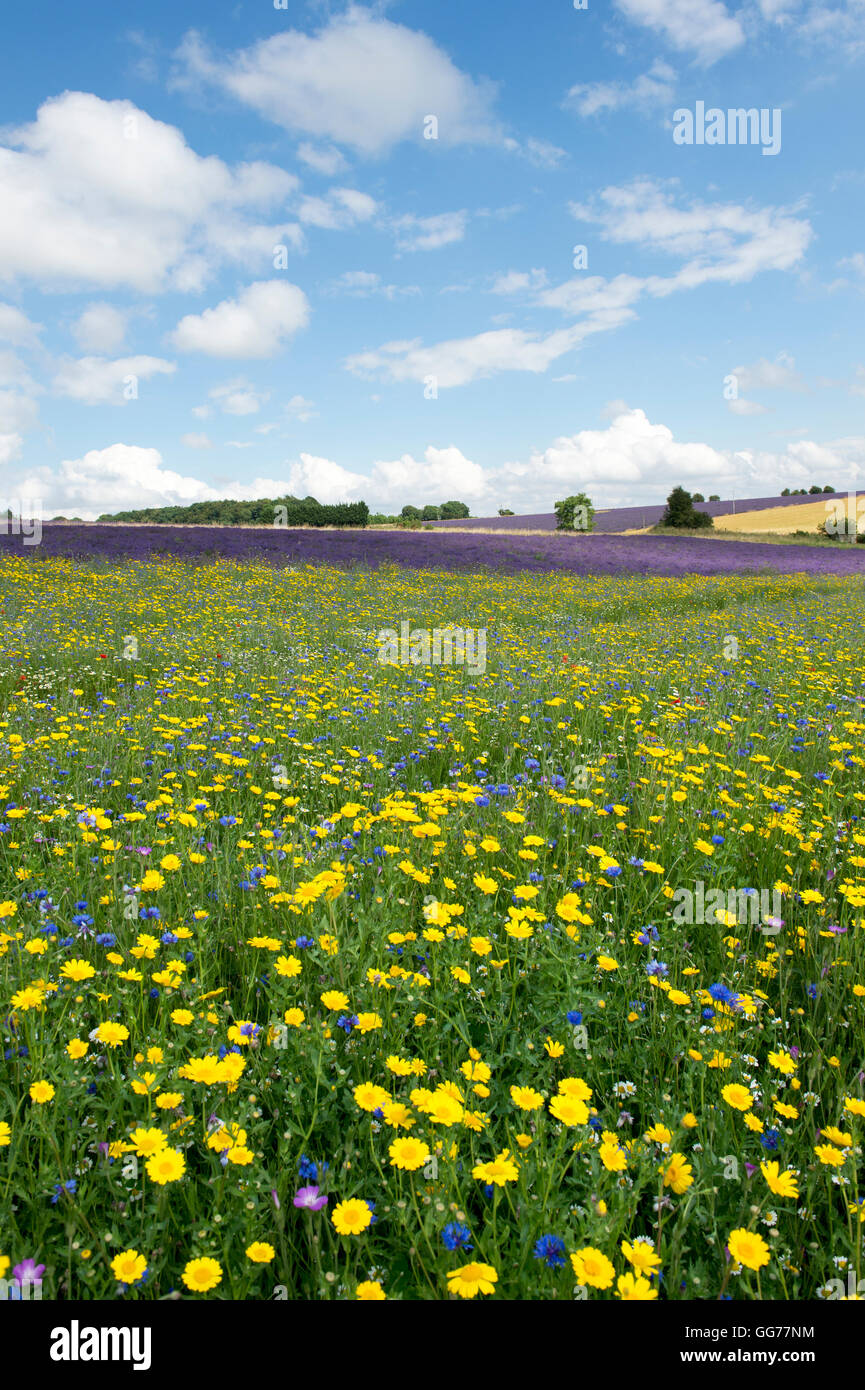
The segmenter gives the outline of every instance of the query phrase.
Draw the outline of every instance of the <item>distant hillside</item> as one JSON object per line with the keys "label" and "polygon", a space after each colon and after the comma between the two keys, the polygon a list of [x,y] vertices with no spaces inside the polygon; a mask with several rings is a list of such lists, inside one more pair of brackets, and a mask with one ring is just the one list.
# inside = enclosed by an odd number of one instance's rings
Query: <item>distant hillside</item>
{"label": "distant hillside", "polygon": [[[666,509],[666,503],[659,503],[595,511],[594,532],[610,534],[658,525]],[[828,501],[845,498],[847,493],[824,493],[818,499],[799,496],[778,496],[750,499],[731,499],[714,502],[694,502],[695,509],[715,517],[744,512],[800,505],[805,501]],[[556,530],[557,517],[554,512],[521,516],[501,516],[433,522],[436,527],[501,530]]]}

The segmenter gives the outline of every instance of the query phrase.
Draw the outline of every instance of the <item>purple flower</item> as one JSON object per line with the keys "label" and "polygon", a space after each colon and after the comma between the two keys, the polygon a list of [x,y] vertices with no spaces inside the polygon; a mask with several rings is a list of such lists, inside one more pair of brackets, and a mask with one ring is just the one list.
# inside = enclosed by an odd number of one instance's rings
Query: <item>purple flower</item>
{"label": "purple flower", "polygon": [[46,1268],[44,1264],[36,1265],[32,1258],[28,1258],[17,1265],[13,1268],[13,1275],[20,1283],[41,1281],[42,1276]]}
{"label": "purple flower", "polygon": [[312,1211],[319,1211],[328,1203],[328,1195],[320,1196],[318,1185],[309,1185],[298,1189],[293,1200],[295,1207]]}

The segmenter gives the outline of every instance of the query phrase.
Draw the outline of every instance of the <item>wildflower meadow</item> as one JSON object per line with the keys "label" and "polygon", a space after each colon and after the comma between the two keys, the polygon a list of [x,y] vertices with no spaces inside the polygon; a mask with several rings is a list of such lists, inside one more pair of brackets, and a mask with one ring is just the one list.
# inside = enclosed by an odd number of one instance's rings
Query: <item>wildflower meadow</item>
{"label": "wildflower meadow", "polygon": [[[189,564],[177,555],[110,560],[5,556],[0,563],[3,657],[0,666],[0,1279],[48,1299],[755,1301],[861,1298],[865,1198],[860,1175],[865,1103],[865,702],[862,574],[576,575],[304,564],[283,570],[253,559]],[[383,659],[378,634],[421,629],[484,632],[484,664],[430,659],[420,643],[405,662]]]}

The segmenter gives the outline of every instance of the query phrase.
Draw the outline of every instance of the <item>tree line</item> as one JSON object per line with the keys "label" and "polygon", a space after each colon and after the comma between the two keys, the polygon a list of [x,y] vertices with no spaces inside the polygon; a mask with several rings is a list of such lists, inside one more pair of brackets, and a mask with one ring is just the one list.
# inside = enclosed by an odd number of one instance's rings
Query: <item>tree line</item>
{"label": "tree line", "polygon": [[321,504],[311,495],[301,500],[290,495],[275,499],[257,499],[248,501],[220,500],[197,502],[188,505],[138,509],[99,515],[97,521],[132,522],[186,525],[247,525],[337,527],[365,527],[369,521],[369,510],[366,502]]}

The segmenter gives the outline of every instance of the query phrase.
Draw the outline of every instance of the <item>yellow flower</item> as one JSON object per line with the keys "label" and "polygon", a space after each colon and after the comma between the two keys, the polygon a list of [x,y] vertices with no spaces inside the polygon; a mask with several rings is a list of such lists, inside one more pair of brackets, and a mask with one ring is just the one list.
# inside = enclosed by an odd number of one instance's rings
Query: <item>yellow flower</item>
{"label": "yellow flower", "polygon": [[338,1204],[332,1214],[332,1223],[339,1234],[347,1236],[361,1234],[372,1222],[372,1213],[367,1203],[358,1199],[348,1199]]}
{"label": "yellow flower", "polygon": [[403,1102],[391,1101],[382,1106],[382,1112],[385,1123],[394,1128],[410,1129],[416,1121],[410,1110]]}
{"label": "yellow flower", "polygon": [[301,973],[302,967],[301,961],[297,957],[281,955],[275,960],[275,969],[279,975],[288,978],[295,977]]}
{"label": "yellow flower", "polygon": [[247,1258],[254,1263],[270,1263],[275,1257],[276,1252],[273,1246],[266,1242],[255,1241],[246,1248],[245,1253]]}
{"label": "yellow flower", "polygon": [[186,1161],[182,1151],[171,1149],[166,1147],[155,1153],[149,1158],[146,1164],[147,1175],[159,1186],[163,1186],[178,1180],[183,1176],[186,1168]]}
{"label": "yellow flower", "polygon": [[551,1037],[547,1037],[544,1046],[545,1050],[551,1058],[560,1058],[564,1053],[564,1045],[558,1042],[554,1041]]}
{"label": "yellow flower", "polygon": [[160,1128],[136,1128],[130,1135],[130,1143],[134,1151],[139,1157],[146,1158],[158,1153],[167,1146],[167,1137]]}
{"label": "yellow flower", "polygon": [[602,1143],[598,1149],[599,1156],[605,1168],[610,1172],[624,1171],[627,1167],[627,1156],[623,1149],[616,1143]]}
{"label": "yellow flower", "polygon": [[391,1098],[389,1094],[383,1087],[367,1082],[354,1087],[353,1096],[356,1103],[362,1110],[371,1112],[383,1107]]}
{"label": "yellow flower", "polygon": [[449,1127],[462,1121],[464,1114],[464,1109],[461,1103],[451,1094],[442,1088],[438,1088],[435,1092],[430,1095],[425,1107],[425,1112],[432,1122]]}
{"label": "yellow flower", "polygon": [[796,1071],[796,1063],[790,1054],[785,1052],[770,1052],[768,1055],[769,1064],[783,1074],[790,1074]]}
{"label": "yellow flower", "polygon": [[846,1156],[844,1152],[836,1147],[832,1144],[814,1146],[814,1151],[821,1163],[826,1166],[831,1166],[838,1167],[843,1166],[846,1160]]}
{"label": "yellow flower", "polygon": [[331,1011],[343,1011],[347,1009],[349,1004],[348,996],[340,991],[330,990],[320,995],[321,1001],[325,1008]]}
{"label": "yellow flower", "polygon": [[614,1265],[601,1251],[593,1247],[585,1247],[570,1256],[573,1272],[579,1284],[604,1289],[611,1287],[615,1273]]}
{"label": "yellow flower", "polygon": [[44,1104],[50,1102],[55,1095],[55,1088],[51,1083],[45,1080],[40,1080],[31,1084],[29,1090],[29,1094],[34,1103],[39,1104]]}
{"label": "yellow flower", "polygon": [[541,1108],[544,1102],[543,1095],[529,1087],[512,1085],[510,1089],[510,1095],[513,1102],[518,1108],[524,1111],[531,1111]]}
{"label": "yellow flower", "polygon": [[750,1109],[753,1104],[753,1096],[746,1086],[738,1084],[729,1084],[722,1089],[722,1097],[732,1108],[742,1111]]}
{"label": "yellow flower", "polygon": [[561,1094],[554,1097],[550,1102],[548,1107],[551,1115],[561,1123],[569,1127],[588,1123],[589,1113],[587,1105],[575,1095]]}
{"label": "yellow flower", "polygon": [[593,1092],[582,1078],[566,1077],[559,1080],[558,1087],[560,1094],[571,1096],[588,1103],[592,1098]]}
{"label": "yellow flower", "polygon": [[494,1293],[498,1276],[496,1270],[489,1265],[477,1262],[472,1262],[447,1273],[448,1290],[450,1294],[456,1294],[462,1298],[473,1298],[479,1293],[488,1295]]}
{"label": "yellow flower", "polygon": [[472,1170],[472,1176],[477,1180],[503,1187],[510,1181],[516,1181],[519,1176],[519,1169],[510,1157],[508,1149],[504,1151],[493,1160],[476,1165]]}
{"label": "yellow flower", "polygon": [[760,1163],[761,1171],[772,1193],[779,1196],[795,1198],[799,1196],[796,1170],[786,1170],[782,1172],[777,1161]]}
{"label": "yellow flower", "polygon": [[118,1046],[129,1038],[129,1030],[122,1024],[111,1022],[104,1022],[97,1027],[96,1034],[98,1039],[112,1048]]}
{"label": "yellow flower", "polygon": [[651,1142],[663,1144],[669,1143],[672,1137],[672,1133],[667,1127],[660,1123],[656,1123],[647,1131],[645,1137]]}
{"label": "yellow flower", "polygon": [[663,1172],[663,1186],[669,1186],[678,1195],[684,1193],[693,1183],[692,1169],[685,1156],[680,1153],[672,1153],[669,1162]]}
{"label": "yellow flower", "polygon": [[182,1272],[183,1283],[193,1292],[206,1292],[215,1287],[222,1281],[222,1269],[218,1261],[209,1256],[189,1261]]}
{"label": "yellow flower", "polygon": [[617,1283],[618,1296],[623,1301],[651,1301],[657,1299],[658,1295],[657,1289],[652,1286],[647,1279],[629,1272],[619,1276]]}
{"label": "yellow flower", "polygon": [[111,1268],[116,1280],[126,1284],[134,1284],[141,1278],[147,1267],[147,1258],[134,1249],[128,1249],[115,1256],[111,1262]]}
{"label": "yellow flower", "polygon": [[60,971],[61,976],[77,983],[93,977],[96,973],[94,967],[87,961],[83,959],[70,959],[63,966]]}
{"label": "yellow flower", "polygon": [[619,967],[617,962],[613,959],[605,955],[599,955],[597,959],[597,963],[600,969],[609,972],[617,971]]}
{"label": "yellow flower", "polygon": [[380,1282],[376,1281],[363,1281],[356,1286],[355,1296],[358,1301],[383,1301],[387,1298]]}
{"label": "yellow flower", "polygon": [[285,1011],[284,1016],[285,1023],[289,1026],[298,1027],[302,1025],[304,1021],[304,1013],[302,1009],[294,1007]]}
{"label": "yellow flower", "polygon": [[848,1132],[843,1132],[835,1127],[824,1127],[820,1132],[823,1137],[831,1143],[841,1147],[850,1147],[853,1142],[852,1134]]}
{"label": "yellow flower", "polygon": [[73,1039],[66,1045],[66,1050],[69,1057],[73,1060],[77,1060],[83,1058],[88,1053],[89,1043],[79,1039]]}
{"label": "yellow flower", "polygon": [[744,1228],[737,1228],[728,1235],[727,1244],[731,1257],[736,1263],[756,1271],[769,1263],[770,1257],[769,1248],[759,1233],[751,1232]]}
{"label": "yellow flower", "polygon": [[182,1093],[172,1092],[165,1092],[156,1096],[156,1103],[157,1107],[163,1110],[172,1110],[178,1108],[184,1099]]}
{"label": "yellow flower", "polygon": [[643,1240],[638,1240],[632,1243],[622,1240],[621,1248],[625,1257],[638,1273],[652,1273],[661,1267],[661,1260],[650,1243]]}
{"label": "yellow flower", "polygon": [[356,1026],[359,1032],[363,1035],[371,1031],[379,1029],[383,1027],[383,1021],[378,1013],[370,1012],[362,1012],[357,1015],[357,1022]]}
{"label": "yellow flower", "polygon": [[408,1136],[395,1139],[389,1146],[389,1153],[391,1165],[407,1171],[414,1171],[424,1166],[431,1157],[431,1153],[427,1145],[421,1140]]}

